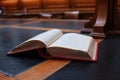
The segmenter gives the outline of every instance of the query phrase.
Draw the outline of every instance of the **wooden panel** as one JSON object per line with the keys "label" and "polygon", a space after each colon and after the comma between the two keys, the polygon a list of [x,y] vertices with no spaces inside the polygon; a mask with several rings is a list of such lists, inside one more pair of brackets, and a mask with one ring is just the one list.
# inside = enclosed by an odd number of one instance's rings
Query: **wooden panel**
{"label": "wooden panel", "polygon": [[23,8],[27,8],[31,9],[29,8],[33,9],[36,8],[40,8],[41,6],[40,5],[42,2],[42,0],[22,0]]}
{"label": "wooden panel", "polygon": [[120,0],[118,0],[118,11],[120,14]]}
{"label": "wooden panel", "polygon": [[18,5],[17,7],[18,3],[18,0],[2,0],[1,3],[2,6],[6,9],[18,9]]}
{"label": "wooden panel", "polygon": [[68,0],[44,0],[44,8],[47,9],[55,9],[58,8],[56,9],[63,8],[68,8],[69,7]]}
{"label": "wooden panel", "polygon": [[95,4],[96,0],[71,0],[71,4],[73,8],[77,8],[86,7],[90,8],[91,7],[95,7]]}
{"label": "wooden panel", "polygon": [[0,7],[2,7],[1,0],[0,2]]}
{"label": "wooden panel", "polygon": [[120,0],[118,0],[118,5],[120,8]]}
{"label": "wooden panel", "polygon": [[[95,2],[97,0],[0,0],[3,6],[5,6],[6,13],[15,13],[22,12],[26,7],[28,9],[28,13],[32,13],[30,12],[35,13],[35,12],[37,13],[41,11],[45,11],[46,10],[51,11],[49,10],[54,11],[55,9],[58,10],[64,11],[68,9],[69,11],[72,7],[72,10],[85,10],[85,9],[89,11],[88,9],[91,9],[91,7],[94,8]],[[22,11],[20,11],[21,9]],[[15,10],[12,10],[13,9]]]}
{"label": "wooden panel", "polygon": [[79,17],[79,11],[69,11],[65,12],[65,17],[63,18],[68,19],[78,19]]}

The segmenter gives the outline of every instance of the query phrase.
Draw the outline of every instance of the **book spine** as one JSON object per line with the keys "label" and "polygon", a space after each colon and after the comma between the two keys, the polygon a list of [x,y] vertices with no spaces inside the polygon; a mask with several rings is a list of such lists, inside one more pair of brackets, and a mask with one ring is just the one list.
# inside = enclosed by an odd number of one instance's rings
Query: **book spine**
{"label": "book spine", "polygon": [[41,57],[46,58],[54,58],[47,52],[46,48],[41,48],[37,49],[38,51],[38,53]]}

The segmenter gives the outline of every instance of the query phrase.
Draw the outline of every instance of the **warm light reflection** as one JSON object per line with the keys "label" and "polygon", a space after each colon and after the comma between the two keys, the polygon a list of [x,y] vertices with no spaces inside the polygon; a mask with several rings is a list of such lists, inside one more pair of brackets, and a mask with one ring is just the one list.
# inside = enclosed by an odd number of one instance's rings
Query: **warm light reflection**
{"label": "warm light reflection", "polygon": [[18,0],[2,0],[1,3],[2,6],[6,8],[15,8],[13,9],[17,8]]}
{"label": "warm light reflection", "polygon": [[[1,5],[7,9],[8,7],[8,9],[13,8],[19,9],[17,8],[21,9],[24,8],[39,9],[37,8],[42,9],[58,9],[71,8],[69,7],[76,8],[92,8],[90,7],[94,8],[95,6],[95,4],[96,0],[0,0],[0,7]],[[118,0],[118,5],[120,8],[120,0]]]}
{"label": "warm light reflection", "polygon": [[15,4],[19,1],[17,0],[2,0],[1,3],[2,4],[6,5],[7,4]]}

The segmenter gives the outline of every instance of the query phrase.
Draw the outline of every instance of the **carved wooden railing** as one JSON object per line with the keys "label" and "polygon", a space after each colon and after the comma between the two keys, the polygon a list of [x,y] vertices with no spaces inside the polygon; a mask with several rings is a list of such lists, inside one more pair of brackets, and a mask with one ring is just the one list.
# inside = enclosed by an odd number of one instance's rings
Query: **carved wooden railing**
{"label": "carved wooden railing", "polygon": [[110,34],[120,34],[120,18],[118,13],[117,4],[118,1],[116,0],[97,0],[96,3],[96,7],[95,14],[92,20],[85,25],[85,29],[84,27],[81,32],[86,32],[90,33],[91,36],[99,38],[103,38],[109,35]]}
{"label": "carved wooden railing", "polygon": [[57,12],[62,11],[79,11],[77,10],[84,11],[94,11],[95,7],[95,0],[0,0],[0,6],[4,7],[5,8],[5,12],[8,13],[17,13],[22,12],[22,9],[23,11],[25,7],[30,13],[33,12],[35,13],[36,11],[36,13],[41,12],[45,12],[43,11],[47,12],[48,10],[48,12],[59,11]]}

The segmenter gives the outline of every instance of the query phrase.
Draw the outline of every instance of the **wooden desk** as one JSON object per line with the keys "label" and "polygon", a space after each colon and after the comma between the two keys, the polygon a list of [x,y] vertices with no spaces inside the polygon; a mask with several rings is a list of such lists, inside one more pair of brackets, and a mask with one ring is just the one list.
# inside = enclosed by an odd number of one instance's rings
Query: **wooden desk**
{"label": "wooden desk", "polygon": [[[104,39],[101,43],[101,39],[95,39],[99,42],[99,48],[98,53],[99,51],[98,60],[96,63],[92,63],[79,61],[63,60],[55,59],[49,59],[32,67],[16,75],[11,77],[0,73],[0,80],[74,80],[72,79],[79,80],[114,80],[112,79],[118,80],[120,79],[119,73],[120,75],[120,68],[119,70],[120,64],[120,56],[119,52],[120,42],[120,36],[111,36],[111,37]],[[13,34],[17,35],[18,33],[20,37],[21,35],[21,39],[19,36],[19,38],[13,37],[13,40],[20,40],[25,38],[35,33],[38,31],[45,31],[48,29],[43,27],[41,28],[38,27],[37,29],[35,26],[31,27],[27,27],[14,25],[15,27],[9,25],[6,26],[10,28],[7,29],[7,34],[9,30],[9,34],[11,29],[12,31],[13,32],[9,35]],[[17,41],[13,41],[9,38],[12,38],[8,36],[7,38],[5,37],[0,38],[1,39],[4,41],[6,41],[8,42],[4,42],[7,44],[9,43],[6,43],[9,42],[11,45],[10,41],[14,42],[13,43]],[[2,31],[1,34],[5,34],[4,30],[0,29]],[[27,35],[23,37],[23,32],[25,32],[24,35],[27,34]],[[22,29],[23,31],[21,32],[20,30]],[[15,31],[16,29],[16,34],[15,33],[14,29]],[[26,64],[22,64],[25,65],[26,67]],[[8,39],[9,39],[8,41],[6,40]],[[32,31],[34,30],[35,32]],[[4,27],[3,29],[5,29]],[[51,27],[50,29],[52,29]],[[2,39],[6,39],[4,40]],[[1,42],[0,44],[2,44]],[[2,47],[0,46],[1,47],[0,50]],[[7,49],[6,47],[5,49]],[[39,20],[38,21],[39,23]],[[15,38],[17,39],[14,39]]]}
{"label": "wooden desk", "polygon": [[[7,70],[8,71],[4,65],[4,68],[2,67],[3,63],[5,64],[9,64],[9,59],[10,57],[6,58],[7,50],[11,48],[10,47],[14,45],[14,46],[18,43],[28,38],[29,37],[39,33],[42,31],[42,32],[53,28],[51,26],[49,29],[44,27],[44,26],[36,28],[35,26],[31,27],[29,27],[25,28],[22,24],[33,24],[31,23],[41,22],[41,20],[33,21],[15,20],[17,19],[9,20],[12,22],[8,22],[8,20],[6,19],[2,19],[0,20],[1,24],[1,28],[2,26],[4,27],[0,29],[1,36],[0,37],[0,47],[1,45],[0,52],[0,57],[3,56],[4,56],[4,59],[8,61],[2,62],[1,63],[3,57],[1,58],[0,59],[0,68],[4,69],[5,71]],[[15,68],[14,66],[15,65],[19,65],[20,66],[18,63],[15,62],[20,62],[22,64],[24,64],[24,67],[28,67],[28,64],[26,64],[33,61],[30,61],[26,63],[24,60],[22,61],[21,61],[22,59],[26,59],[28,58],[23,58],[19,61],[16,61],[16,59],[19,59],[17,58],[15,59],[15,57],[12,59],[12,56],[11,59],[13,60],[14,59],[14,61],[12,61],[10,63],[14,65],[12,65],[5,65],[10,67],[9,71],[11,69],[10,73],[13,69],[12,75],[8,73],[6,73],[7,75],[3,74],[4,73],[0,73],[0,79],[3,80],[18,80],[16,79],[22,80],[26,80],[24,79],[31,80],[43,80],[54,73],[58,70],[62,68],[66,65],[70,63],[72,61],[68,60],[65,60],[51,59],[43,61],[43,62],[33,66],[34,67],[30,68],[24,72],[23,70],[23,72],[19,74],[15,71],[18,71],[16,70],[21,71],[17,69],[19,68]],[[64,26],[67,26],[67,23],[69,23],[69,21],[72,23],[71,20],[70,20],[65,21],[63,19],[64,24],[61,24],[65,27],[63,28],[65,29],[61,29],[65,32],[79,32],[79,30],[75,29],[66,29],[64,28],[68,28],[70,27],[66,27]],[[39,62],[39,59],[37,58],[35,58],[36,60],[35,59],[34,63],[38,60]],[[45,21],[52,21],[50,20],[42,20]],[[19,25],[21,24],[21,25],[22,26],[17,26]],[[62,22],[60,21],[58,20],[58,22]],[[33,58],[30,60],[34,60]],[[55,20],[54,20],[55,22],[57,21]],[[76,22],[78,22],[77,19]],[[4,23],[1,22],[5,21],[4,22]],[[20,68],[18,69],[22,68],[21,66]],[[75,22],[74,20],[73,23]],[[15,74],[17,73],[18,75]],[[6,76],[8,75],[9,75],[10,76]],[[9,28],[6,28],[7,27]],[[2,54],[3,53],[5,54]],[[1,72],[1,69],[0,71]]]}

